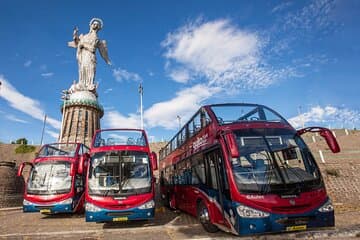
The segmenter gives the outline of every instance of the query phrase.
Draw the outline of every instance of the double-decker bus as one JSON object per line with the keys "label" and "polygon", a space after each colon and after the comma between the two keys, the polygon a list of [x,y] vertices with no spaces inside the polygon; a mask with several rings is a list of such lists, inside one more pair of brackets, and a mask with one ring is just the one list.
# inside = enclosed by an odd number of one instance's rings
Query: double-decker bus
{"label": "double-decker bus", "polygon": [[21,176],[25,165],[31,165],[24,192],[23,209],[24,212],[40,212],[44,214],[67,213],[81,212],[84,208],[84,203],[85,197],[84,192],[85,176],[78,172],[80,162],[86,163],[86,158],[89,148],[80,143],[54,143],[43,145],[32,162],[24,162],[19,166],[17,175]]}
{"label": "double-decker bus", "polygon": [[86,205],[85,209],[86,221],[91,222],[112,222],[134,220],[148,220],[154,218],[155,208],[155,179],[152,172],[157,169],[157,157],[155,153],[150,151],[146,134],[144,130],[134,129],[106,129],[95,132],[90,150],[90,160],[87,169],[86,194]]}
{"label": "double-decker bus", "polygon": [[238,235],[245,235],[269,232],[296,231],[319,227],[329,227],[334,226],[334,208],[327,194],[320,170],[312,154],[300,135],[306,132],[318,132],[327,142],[331,150],[335,153],[340,151],[339,145],[329,129],[318,127],[310,127],[296,131],[282,116],[266,106],[256,104],[235,103],[231,104],[217,104],[203,106],[179,131],[159,153],[161,197],[168,206],[182,210],[197,217],[206,231],[215,232],[220,229]]}

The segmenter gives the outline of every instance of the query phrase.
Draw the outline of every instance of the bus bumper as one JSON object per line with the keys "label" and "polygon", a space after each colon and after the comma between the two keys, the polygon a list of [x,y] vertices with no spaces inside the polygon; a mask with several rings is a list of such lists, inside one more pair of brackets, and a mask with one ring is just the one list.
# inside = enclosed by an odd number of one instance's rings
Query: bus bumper
{"label": "bus bumper", "polygon": [[41,204],[33,203],[24,200],[23,205],[23,212],[39,212],[45,214],[67,213],[72,213],[73,211],[72,201],[68,200],[68,202],[57,203],[53,204]]}
{"label": "bus bumper", "polygon": [[86,222],[120,222],[136,220],[150,220],[154,218],[155,211],[155,207],[145,209],[141,209],[137,207],[124,210],[113,210],[97,207],[95,208],[97,209],[90,209],[93,210],[97,210],[95,211],[90,211],[88,205],[90,203],[87,203],[85,212]]}
{"label": "bus bumper", "polygon": [[260,218],[254,218],[242,217],[237,215],[235,223],[235,229],[239,235],[247,235],[265,233],[283,232],[302,231],[311,229],[315,228],[330,227],[335,227],[335,222],[334,211],[321,212],[318,208],[315,210],[301,214],[278,214],[270,213],[269,216]]}

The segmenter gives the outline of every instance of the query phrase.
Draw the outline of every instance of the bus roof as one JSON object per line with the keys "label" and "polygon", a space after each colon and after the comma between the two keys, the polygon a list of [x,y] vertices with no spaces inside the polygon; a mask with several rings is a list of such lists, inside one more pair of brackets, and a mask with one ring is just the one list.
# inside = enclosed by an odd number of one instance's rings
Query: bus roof
{"label": "bus roof", "polygon": [[[191,117],[175,135],[164,148],[160,149],[160,160],[162,159],[177,149],[190,139],[202,137],[201,130],[211,125],[213,130],[217,131],[226,128],[230,128],[233,126],[254,126],[258,127],[264,125],[269,126],[270,123],[273,126],[277,125],[283,127],[292,128],[290,124],[279,114],[270,108],[263,105],[250,103],[223,103],[219,104],[204,105]],[[210,136],[208,137],[212,138],[215,136]],[[197,141],[193,144],[197,145]]]}

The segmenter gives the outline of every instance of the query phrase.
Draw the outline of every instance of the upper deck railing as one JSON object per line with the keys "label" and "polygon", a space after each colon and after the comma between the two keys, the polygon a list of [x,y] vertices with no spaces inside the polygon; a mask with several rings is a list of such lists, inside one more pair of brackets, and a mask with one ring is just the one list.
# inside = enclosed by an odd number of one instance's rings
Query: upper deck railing
{"label": "upper deck railing", "polygon": [[286,120],[279,114],[273,110],[265,106],[257,104],[239,103],[227,103],[225,104],[220,104],[206,105],[200,108],[169,142],[165,147],[160,150],[159,155],[160,161],[170,154],[172,152],[180,147],[189,139],[195,136],[202,129],[206,127],[210,124],[214,124],[216,128],[224,125],[254,122],[280,122],[288,124]]}
{"label": "upper deck railing", "polygon": [[92,145],[92,148],[104,147],[109,146],[137,146],[144,147],[148,146],[148,143],[146,135],[144,131],[145,130],[137,129],[101,129],[103,130],[98,130],[95,134]]}

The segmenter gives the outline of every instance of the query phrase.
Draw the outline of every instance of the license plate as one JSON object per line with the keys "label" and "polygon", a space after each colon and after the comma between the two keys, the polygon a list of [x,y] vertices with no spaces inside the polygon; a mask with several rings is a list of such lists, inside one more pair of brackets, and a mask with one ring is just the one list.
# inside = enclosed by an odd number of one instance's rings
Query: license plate
{"label": "license plate", "polygon": [[116,217],[118,218],[113,218],[113,220],[111,221],[118,222],[123,221],[127,221],[128,219],[128,217]]}
{"label": "license plate", "polygon": [[49,209],[42,209],[41,208],[40,213],[46,214],[47,213],[51,213],[51,210]]}
{"label": "license plate", "polygon": [[286,231],[299,231],[306,230],[307,226],[306,228],[306,225],[299,225],[297,226],[290,226],[286,228]]}

